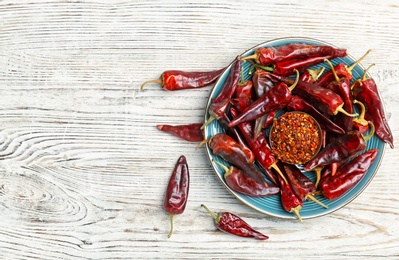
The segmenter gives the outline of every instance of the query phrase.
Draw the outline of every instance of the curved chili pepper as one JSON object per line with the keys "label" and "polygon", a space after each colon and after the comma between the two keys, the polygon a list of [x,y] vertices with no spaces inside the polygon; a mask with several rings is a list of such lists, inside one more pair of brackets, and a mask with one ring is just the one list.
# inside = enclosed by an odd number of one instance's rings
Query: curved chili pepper
{"label": "curved chili pepper", "polygon": [[143,90],[145,85],[149,83],[158,83],[162,85],[163,89],[171,91],[187,89],[200,88],[211,85],[215,82],[225,69],[226,68],[222,68],[222,69],[210,71],[200,72],[189,72],[178,70],[170,70],[164,71],[161,75],[160,79],[145,81],[141,86],[141,90]]}
{"label": "curved chili pepper", "polygon": [[[305,99],[323,113],[330,115],[335,115],[339,112],[343,113],[349,116],[357,116],[357,114],[350,114],[346,112],[343,108],[344,102],[340,96],[331,90],[321,87],[316,84],[311,83],[302,81],[298,81],[296,86],[292,93],[301,97]],[[293,79],[285,77],[270,73],[269,77],[279,80],[287,84],[293,84]]]}
{"label": "curved chili pepper", "polygon": [[240,146],[241,144],[242,149],[247,156],[248,157],[248,161],[252,163],[255,161],[255,156],[251,149],[248,146],[242,136],[239,132],[235,127],[232,128],[228,127],[228,122],[229,124],[230,120],[226,114],[223,118],[219,119],[219,122],[226,134],[233,138]]}
{"label": "curved chili pepper", "polygon": [[330,175],[324,179],[320,184],[321,189],[323,194],[327,199],[332,200],[340,197],[346,192],[355,186],[363,177],[374,162],[378,153],[378,149],[372,149],[356,157],[352,160],[346,164],[338,168],[337,172],[334,176]]}
{"label": "curved chili pepper", "polygon": [[202,129],[212,121],[223,117],[226,111],[232,97],[238,84],[241,72],[241,62],[238,57],[233,61],[227,80],[226,80],[220,93],[216,98],[212,100],[212,103],[209,108],[209,112],[210,118],[203,124]]}
{"label": "curved chili pepper", "polygon": [[268,91],[261,97],[256,100],[252,104],[242,111],[238,117],[234,119],[229,123],[229,127],[232,127],[244,122],[250,121],[255,119],[270,112],[283,108],[290,102],[292,97],[291,92],[295,87],[298,81],[299,75],[297,71],[297,78],[290,88],[284,83],[282,82],[272,88]]}
{"label": "curved chili pepper", "polygon": [[252,177],[255,181],[259,183],[263,183],[264,179],[262,175],[253,163],[250,162],[246,154],[243,150],[241,145],[236,142],[233,138],[223,133],[218,133],[212,137],[208,140],[208,144],[214,155],[221,157],[228,162],[236,166],[242,170],[247,174]]}
{"label": "curved chili pepper", "polygon": [[183,154],[178,160],[173,171],[168,184],[163,204],[164,210],[170,214],[170,220],[171,228],[168,237],[170,238],[173,232],[173,216],[176,214],[180,214],[184,212],[187,202],[189,191],[189,184],[190,178],[188,165],[186,159]]}
{"label": "curved chili pepper", "polygon": [[293,192],[295,193],[296,197],[302,200],[303,201],[307,200],[311,200],[316,203],[323,207],[328,208],[327,206],[315,198],[314,196],[316,193],[316,187],[314,183],[306,176],[295,166],[294,165],[284,164],[284,166],[285,174]]}
{"label": "curved chili pepper", "polygon": [[303,59],[311,57],[321,56],[332,55],[339,57],[343,57],[347,55],[346,49],[339,49],[329,46],[324,46],[312,45],[304,43],[291,43],[282,45],[279,46],[258,48],[253,55],[247,57],[241,58],[244,60],[251,59],[255,59],[256,62],[262,65],[268,65],[283,61],[299,59]]}
{"label": "curved chili pepper", "polygon": [[[347,65],[343,63],[339,63],[333,67],[337,75],[341,78],[343,77],[348,79],[349,81],[352,80],[352,70],[368,55],[371,51],[372,50],[368,50],[364,55],[355,62],[349,67],[347,67]],[[324,74],[316,81],[318,85],[322,86],[323,87],[327,87],[335,78],[334,73],[333,75],[332,69]]]}
{"label": "curved chili pepper", "polygon": [[281,194],[280,199],[284,210],[290,213],[294,213],[301,222],[303,222],[303,221],[300,215],[300,210],[302,209],[303,205],[303,201],[296,196],[291,187],[289,183],[285,181],[284,180],[278,173],[277,175],[276,175],[279,181],[280,187],[280,192]]}
{"label": "curved chili pepper", "polygon": [[237,167],[231,166],[229,168],[219,162],[214,160],[215,163],[222,167],[225,172],[224,177],[226,183],[230,188],[236,192],[247,195],[253,197],[262,197],[275,195],[279,193],[279,188],[273,184],[269,184],[265,181],[262,183],[255,182],[249,175],[245,174],[242,170]]}
{"label": "curved chili pepper", "polygon": [[324,166],[328,165],[335,162],[340,162],[346,160],[355,156],[366,149],[366,140],[370,139],[374,133],[373,128],[367,136],[363,136],[360,132],[356,131],[351,132],[347,134],[339,136],[336,138],[324,148],[313,158],[307,162],[304,168],[305,171],[309,171],[317,167]]}
{"label": "curved chili pepper", "polygon": [[387,121],[380,96],[378,92],[377,86],[373,78],[366,78],[368,69],[375,64],[373,64],[365,71],[363,77],[359,80],[355,82],[352,88],[352,92],[355,98],[356,99],[364,104],[367,110],[367,112],[365,116],[366,120],[373,122],[375,128],[375,132],[378,137],[385,142],[389,144],[392,149],[394,148],[393,140],[393,136],[390,128]]}
{"label": "curved chili pepper", "polygon": [[[353,97],[351,92],[351,88],[349,79],[345,77],[339,78],[335,71],[334,67],[330,61],[326,59],[325,61],[328,63],[335,78],[327,87],[329,89],[333,91],[339,95],[342,99],[344,103],[343,108],[346,111],[351,114],[353,113]],[[340,113],[335,116],[335,122],[343,128],[347,132],[351,131],[353,127],[353,121],[352,117]]]}
{"label": "curved chili pepper", "polygon": [[198,142],[204,140],[204,136],[202,130],[200,129],[203,124],[204,123],[193,123],[195,124],[179,125],[156,125],[156,127],[160,130],[164,132],[166,132],[180,138],[191,142]]}
{"label": "curved chili pepper", "polygon": [[236,215],[232,213],[228,212],[221,212],[217,214],[209,210],[204,204],[200,205],[213,217],[216,225],[219,230],[224,232],[238,236],[245,237],[253,238],[261,240],[267,240],[269,237],[252,228],[251,226],[242,219]]}
{"label": "curved chili pepper", "polygon": [[361,110],[360,109],[360,114],[358,118],[354,118],[353,121],[353,129],[358,131],[363,134],[364,133],[369,129],[369,123],[366,119],[365,121],[365,115],[366,109],[363,103],[357,100],[354,100],[354,104],[356,104],[360,106]]}
{"label": "curved chili pepper", "polygon": [[326,130],[334,132],[340,134],[344,134],[345,132],[342,128],[333,122],[309,103],[299,96],[293,95],[290,103],[287,105],[288,109],[296,111],[300,111],[305,112],[314,117],[318,122],[323,130]]}
{"label": "curved chili pepper", "polygon": [[[277,171],[282,175],[281,171],[278,168],[276,164],[277,160],[276,156],[273,153],[269,144],[265,133],[261,132],[257,138],[254,138],[253,133],[253,128],[251,122],[244,122],[240,124],[239,123],[238,127],[247,143],[250,148],[254,154],[256,159],[256,162],[260,165],[263,170],[273,168]],[[269,180],[276,184],[278,183],[274,175],[271,171],[263,171],[268,176]],[[238,116],[238,112],[234,108],[230,108],[230,113],[232,116],[234,118]]]}

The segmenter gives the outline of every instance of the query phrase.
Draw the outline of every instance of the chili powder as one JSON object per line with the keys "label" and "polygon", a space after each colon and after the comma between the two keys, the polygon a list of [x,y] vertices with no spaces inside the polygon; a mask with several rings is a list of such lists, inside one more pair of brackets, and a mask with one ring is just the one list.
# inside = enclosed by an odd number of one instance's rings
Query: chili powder
{"label": "chili powder", "polygon": [[294,112],[287,112],[273,122],[273,125],[270,132],[270,142],[272,150],[281,161],[292,164],[304,164],[312,158],[319,152],[321,145],[321,130],[319,125],[313,117],[305,113],[296,111]]}

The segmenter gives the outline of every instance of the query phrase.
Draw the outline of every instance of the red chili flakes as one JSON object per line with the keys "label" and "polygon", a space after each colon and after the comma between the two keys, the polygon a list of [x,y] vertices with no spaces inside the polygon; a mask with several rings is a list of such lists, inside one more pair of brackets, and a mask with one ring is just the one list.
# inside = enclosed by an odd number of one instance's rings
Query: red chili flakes
{"label": "red chili flakes", "polygon": [[320,127],[313,117],[303,112],[287,112],[278,119],[274,121],[270,135],[270,139],[272,150],[281,161],[292,164],[304,164],[318,153],[321,143],[321,138]]}

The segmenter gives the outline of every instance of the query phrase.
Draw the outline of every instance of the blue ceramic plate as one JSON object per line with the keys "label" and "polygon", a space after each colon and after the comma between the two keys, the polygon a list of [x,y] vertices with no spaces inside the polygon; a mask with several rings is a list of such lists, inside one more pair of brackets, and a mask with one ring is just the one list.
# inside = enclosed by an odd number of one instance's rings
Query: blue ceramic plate
{"label": "blue ceramic plate", "polygon": [[[364,190],[374,177],[382,160],[385,149],[385,143],[376,136],[373,136],[367,143],[367,150],[374,148],[379,150],[376,160],[365,175],[358,184],[339,198],[334,200],[329,200],[322,196],[316,196],[317,199],[329,207],[324,208],[311,201],[306,201],[300,213],[303,219],[307,219],[326,215],[343,207],[353,200]],[[288,219],[296,219],[296,215],[287,212],[282,208],[279,195],[275,196],[256,198],[240,194],[231,190],[227,185],[223,177],[224,171],[221,167],[212,161],[212,159],[222,163],[227,166],[230,165],[221,158],[214,155],[207,144],[206,150],[214,171],[221,182],[238,200],[250,207],[258,211],[273,216]],[[244,52],[241,56],[248,56],[254,54],[254,50],[261,47],[272,46],[277,46],[289,43],[305,43],[315,45],[333,45],[319,40],[307,38],[282,38],[269,41],[256,46]],[[216,98],[220,92],[227,78],[231,68],[231,64],[226,69],[217,82],[211,92],[208,102],[205,115],[205,122],[209,117],[208,111],[212,98]],[[218,122],[215,120],[204,128],[205,138],[209,138],[218,133],[223,132],[222,128]],[[349,55],[344,58],[338,58],[331,60],[334,65],[341,62],[350,65],[354,63],[356,59]],[[364,72],[364,66],[358,65],[352,71],[353,77],[353,81],[360,78]],[[251,64],[248,62],[243,62],[244,75],[246,80],[250,79],[248,72]],[[314,180],[314,174],[310,172],[304,172],[310,179]],[[314,66],[313,68],[317,68],[320,66],[326,66],[326,72],[329,68],[326,64]]]}

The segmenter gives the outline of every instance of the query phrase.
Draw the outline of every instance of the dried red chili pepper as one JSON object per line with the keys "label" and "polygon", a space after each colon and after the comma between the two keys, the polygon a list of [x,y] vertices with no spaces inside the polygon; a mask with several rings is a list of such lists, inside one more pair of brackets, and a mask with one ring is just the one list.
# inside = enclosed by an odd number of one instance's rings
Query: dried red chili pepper
{"label": "dried red chili pepper", "polygon": [[334,176],[330,175],[324,179],[320,184],[321,189],[323,194],[327,199],[332,200],[340,197],[346,192],[355,186],[363,177],[374,162],[378,153],[378,149],[371,149],[360,155],[356,157],[352,160],[346,164],[338,168],[337,172]]}
{"label": "dried red chili pepper", "polygon": [[208,144],[214,155],[221,157],[228,162],[236,166],[242,170],[247,174],[252,177],[255,181],[259,183],[263,183],[264,179],[262,175],[253,163],[250,162],[247,155],[242,148],[242,146],[236,142],[233,138],[223,133],[218,133],[213,136],[208,140]]}
{"label": "dried red chili pepper", "polygon": [[337,137],[324,148],[313,158],[308,162],[306,164],[304,168],[305,171],[310,171],[316,167],[325,166],[335,162],[340,162],[346,160],[355,156],[366,149],[366,141],[370,139],[374,133],[373,126],[371,130],[367,136],[363,136],[360,132],[356,131],[351,132],[347,134],[343,135]]}
{"label": "dried red chili pepper", "polygon": [[222,67],[222,69],[210,71],[200,72],[190,72],[178,70],[170,70],[164,71],[161,75],[160,79],[145,81],[141,86],[141,90],[143,90],[145,85],[149,83],[158,83],[162,85],[163,89],[171,91],[187,89],[200,88],[213,84],[222,73],[226,69]]}
{"label": "dried red chili pepper", "polygon": [[[258,164],[264,171],[269,180],[276,184],[278,183],[277,180],[272,172],[267,170],[272,168],[276,170],[282,176],[281,170],[276,166],[277,159],[272,151],[267,139],[265,132],[261,132],[257,138],[254,138],[253,133],[253,125],[249,122],[244,122],[240,124],[239,123],[238,127],[247,143],[250,148],[254,154]],[[234,108],[230,108],[230,113],[234,119],[237,115],[238,117],[238,112]],[[281,177],[285,179],[284,175]]]}
{"label": "dried red chili pepper", "polygon": [[234,98],[241,98],[252,99],[254,95],[253,90],[253,82],[250,80],[246,80],[248,81],[240,82],[239,82],[235,90],[235,92],[233,95]]}
{"label": "dried red chili pepper", "polygon": [[204,140],[204,136],[202,130],[200,129],[203,124],[204,123],[192,123],[194,124],[180,125],[157,125],[156,127],[160,130],[168,133],[185,140],[192,142],[198,142]]}
{"label": "dried red chili pepper", "polygon": [[352,87],[352,92],[355,99],[362,102],[365,105],[367,112],[365,116],[366,120],[373,122],[375,127],[375,132],[378,137],[385,142],[389,144],[391,148],[394,148],[393,140],[393,136],[391,130],[389,126],[383,109],[383,105],[378,91],[377,86],[373,78],[366,78],[368,69],[375,64],[372,64],[365,72],[361,79],[355,82]]}
{"label": "dried red chili pepper", "polygon": [[[343,77],[348,79],[349,81],[352,80],[352,70],[368,55],[371,51],[372,50],[368,50],[364,55],[355,62],[349,67],[347,67],[347,65],[343,63],[339,63],[333,67],[337,75],[341,78]],[[318,85],[323,86],[321,87],[326,87],[336,78],[331,70],[324,74],[316,81]]]}
{"label": "dried red chili pepper", "polygon": [[221,212],[216,214],[210,210],[204,205],[200,205],[213,217],[216,225],[219,230],[224,232],[238,236],[245,237],[253,238],[261,240],[267,240],[269,237],[261,233],[253,228],[241,218],[234,214],[229,212]]}
{"label": "dried red chili pepper", "polygon": [[279,188],[273,184],[269,184],[265,181],[262,183],[255,182],[252,178],[237,167],[231,166],[229,168],[215,160],[212,160],[217,164],[222,167],[225,172],[224,176],[227,186],[236,192],[247,195],[253,197],[262,197],[275,195],[279,193]]}
{"label": "dried red chili pepper", "polygon": [[273,64],[277,62],[299,59],[305,59],[311,57],[330,55],[333,55],[339,57],[343,57],[347,55],[346,50],[344,49],[339,49],[329,46],[324,46],[312,45],[304,43],[291,43],[282,45],[278,46],[258,48],[253,55],[243,58],[243,60],[254,59],[258,63],[262,65],[268,65]]}
{"label": "dried red chili pepper", "polygon": [[[350,114],[346,112],[343,108],[344,102],[340,96],[331,90],[321,87],[316,84],[311,83],[307,82],[299,81],[296,86],[292,93],[299,96],[303,98],[314,106],[323,113],[330,115],[335,115],[340,112],[345,114],[349,116],[357,116],[357,114]],[[292,84],[294,80],[290,78],[281,76],[275,74],[269,73],[269,77],[279,80],[287,84]]]}
{"label": "dried red chili pepper", "polygon": [[252,99],[244,98],[240,97],[242,98],[234,98],[230,100],[230,102],[237,110],[241,112],[242,111],[253,103],[253,101]]}
{"label": "dried red chili pepper", "polygon": [[285,83],[280,83],[268,91],[261,97],[256,100],[252,104],[242,111],[238,117],[234,119],[229,123],[229,127],[232,127],[244,122],[250,121],[260,117],[270,112],[276,111],[279,109],[283,108],[290,102],[292,97],[291,92],[296,86],[298,81],[299,74],[297,70],[297,78],[289,88]]}
{"label": "dried red chili pepper", "polygon": [[171,228],[168,237],[171,237],[173,230],[173,216],[176,214],[182,214],[184,211],[187,203],[189,191],[189,185],[190,177],[188,165],[186,159],[183,154],[178,160],[173,171],[168,184],[165,195],[163,204],[164,210],[170,214],[170,220]]}
{"label": "dried red chili pepper", "polygon": [[340,134],[344,134],[345,132],[341,127],[337,125],[328,118],[309,103],[299,96],[293,95],[291,101],[286,107],[290,110],[299,111],[305,112],[314,117],[318,122],[323,130],[326,130],[334,132]]}
{"label": "dried red chili pepper", "polygon": [[299,80],[312,83],[316,82],[317,80],[324,71],[325,69],[325,67],[321,67],[318,69],[313,70],[309,69],[306,69],[301,75],[299,79]]}
{"label": "dried red chili pepper", "polygon": [[228,76],[219,95],[214,99],[213,99],[208,111],[210,116],[208,120],[203,124],[202,129],[212,121],[223,117],[230,103],[232,97],[238,84],[241,72],[241,62],[238,57],[233,61],[233,62]]}
{"label": "dried red chili pepper", "polygon": [[353,121],[353,129],[358,131],[363,134],[364,133],[369,129],[369,123],[366,119],[365,121],[365,115],[366,109],[363,103],[357,100],[354,100],[354,104],[356,104],[360,106],[360,114],[358,118],[354,118]]}
{"label": "dried red chili pepper", "polygon": [[[335,71],[334,67],[330,61],[326,59],[325,61],[328,63],[335,78],[326,88],[331,90],[338,94],[342,99],[344,103],[343,108],[346,111],[351,114],[353,113],[353,100],[349,78],[345,77],[339,78]],[[335,116],[335,122],[343,128],[347,132],[351,131],[353,127],[353,121],[352,117],[340,113]]]}
{"label": "dried red chili pepper", "polygon": [[295,193],[296,197],[302,200],[303,201],[307,200],[311,200],[316,203],[323,207],[328,208],[327,206],[315,198],[314,196],[316,193],[316,187],[314,183],[306,176],[295,166],[294,165],[284,164],[284,168],[285,174],[293,192]]}
{"label": "dried red chili pepper", "polygon": [[303,201],[296,196],[291,187],[289,183],[285,181],[284,180],[278,173],[277,175],[276,175],[279,181],[280,187],[280,192],[281,194],[280,199],[284,210],[290,213],[294,213],[301,222],[303,222],[303,221],[300,215],[300,210],[302,209],[303,205]]}

